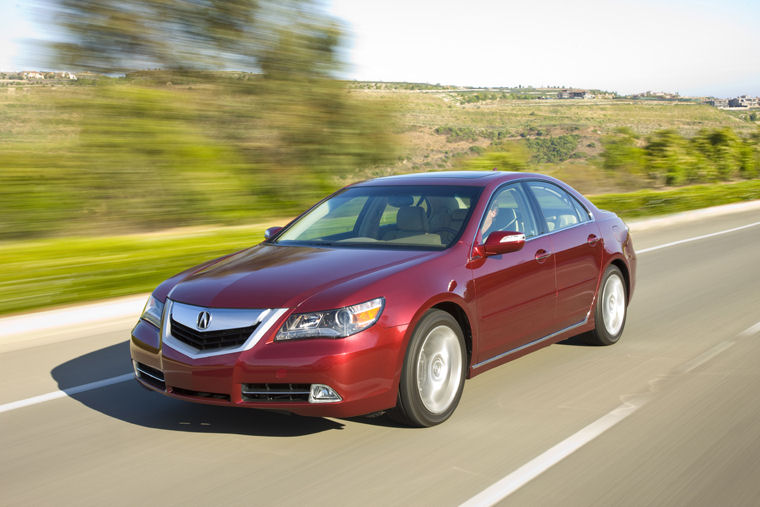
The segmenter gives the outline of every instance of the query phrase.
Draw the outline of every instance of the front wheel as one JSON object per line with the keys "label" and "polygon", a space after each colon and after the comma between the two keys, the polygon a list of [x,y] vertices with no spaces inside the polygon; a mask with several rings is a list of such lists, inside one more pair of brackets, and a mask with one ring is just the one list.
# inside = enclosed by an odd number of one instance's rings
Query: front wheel
{"label": "front wheel", "polygon": [[587,335],[586,340],[589,344],[598,345],[610,345],[616,343],[622,334],[627,314],[627,298],[625,280],[619,268],[611,264],[606,270],[601,282],[595,310],[595,328]]}
{"label": "front wheel", "polygon": [[466,354],[462,330],[456,320],[449,313],[439,310],[430,310],[425,314],[416,327],[409,344],[400,379],[398,402],[394,415],[397,420],[413,426],[427,427],[439,424],[449,418],[454,411],[461,397],[466,373]]}

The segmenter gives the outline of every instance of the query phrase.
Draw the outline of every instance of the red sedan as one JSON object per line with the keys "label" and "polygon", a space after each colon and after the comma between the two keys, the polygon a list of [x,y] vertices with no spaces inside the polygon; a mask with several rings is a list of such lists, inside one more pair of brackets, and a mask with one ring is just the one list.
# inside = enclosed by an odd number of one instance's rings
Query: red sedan
{"label": "red sedan", "polygon": [[347,186],[314,206],[285,227],[268,229],[264,243],[184,271],[162,283],[152,294],[133,332],[130,346],[136,378],[144,386],[170,396],[203,403],[282,410],[304,415],[346,417],[389,410],[400,421],[420,427],[441,423],[455,411],[466,379],[537,349],[581,333],[591,344],[608,345],[620,340],[635,279],[636,258],[627,226],[614,213],[600,210],[568,185],[541,174],[493,172],[430,173],[382,178]]}

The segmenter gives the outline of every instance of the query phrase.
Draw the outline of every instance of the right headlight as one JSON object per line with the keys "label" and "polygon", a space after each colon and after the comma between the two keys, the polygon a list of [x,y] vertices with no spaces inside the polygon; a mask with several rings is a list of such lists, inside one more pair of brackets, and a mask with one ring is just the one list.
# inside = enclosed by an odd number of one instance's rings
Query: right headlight
{"label": "right headlight", "polygon": [[380,318],[384,305],[384,298],[380,297],[363,303],[332,310],[295,314],[290,316],[283,325],[275,337],[276,341],[306,338],[342,338],[362,331],[370,327]]}
{"label": "right headlight", "polygon": [[141,318],[142,319],[152,324],[159,329],[161,329],[161,323],[164,306],[164,304],[151,295],[145,305]]}

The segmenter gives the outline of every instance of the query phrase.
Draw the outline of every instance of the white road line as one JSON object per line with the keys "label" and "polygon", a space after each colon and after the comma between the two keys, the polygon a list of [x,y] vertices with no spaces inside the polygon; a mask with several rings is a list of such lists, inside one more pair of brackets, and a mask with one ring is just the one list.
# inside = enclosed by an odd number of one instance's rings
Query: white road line
{"label": "white road line", "polygon": [[759,322],[745,330],[739,334],[739,336],[744,337],[750,336],[756,334],[760,332],[760,322]]}
{"label": "white road line", "polygon": [[636,250],[636,254],[641,254],[662,249],[681,244],[700,240],[716,236],[733,232],[752,227],[760,225],[760,221],[749,224],[717,232],[699,236],[672,242],[640,250]]}
{"label": "white road line", "polygon": [[678,369],[678,373],[688,373],[709,361],[735,344],[737,342],[729,341],[724,341],[719,343],[683,365]]}
{"label": "white road line", "polygon": [[62,390],[58,390],[41,395],[21,400],[0,405],[0,413],[5,412],[65,397],[111,385],[128,381],[134,378],[134,373],[129,373],[109,378]]}
{"label": "white road line", "polygon": [[[630,401],[626,402],[554,446],[463,503],[461,507],[477,507],[494,505],[508,496],[571,454],[595,439],[603,433],[634,413],[652,398],[651,393],[638,396],[632,396]],[[679,373],[687,373],[704,364],[732,346],[735,342],[725,341],[720,343],[686,363],[675,371]],[[760,330],[760,321],[749,328],[739,333],[739,337],[752,335]]]}

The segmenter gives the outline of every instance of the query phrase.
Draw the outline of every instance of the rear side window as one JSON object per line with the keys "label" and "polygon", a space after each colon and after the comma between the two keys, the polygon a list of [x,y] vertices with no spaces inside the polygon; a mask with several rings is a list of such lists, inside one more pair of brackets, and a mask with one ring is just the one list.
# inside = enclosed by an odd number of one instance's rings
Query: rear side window
{"label": "rear side window", "polygon": [[526,183],[537,200],[545,221],[548,232],[564,229],[590,220],[591,218],[588,212],[577,200],[564,190],[553,184],[546,182],[539,182],[534,181]]}

